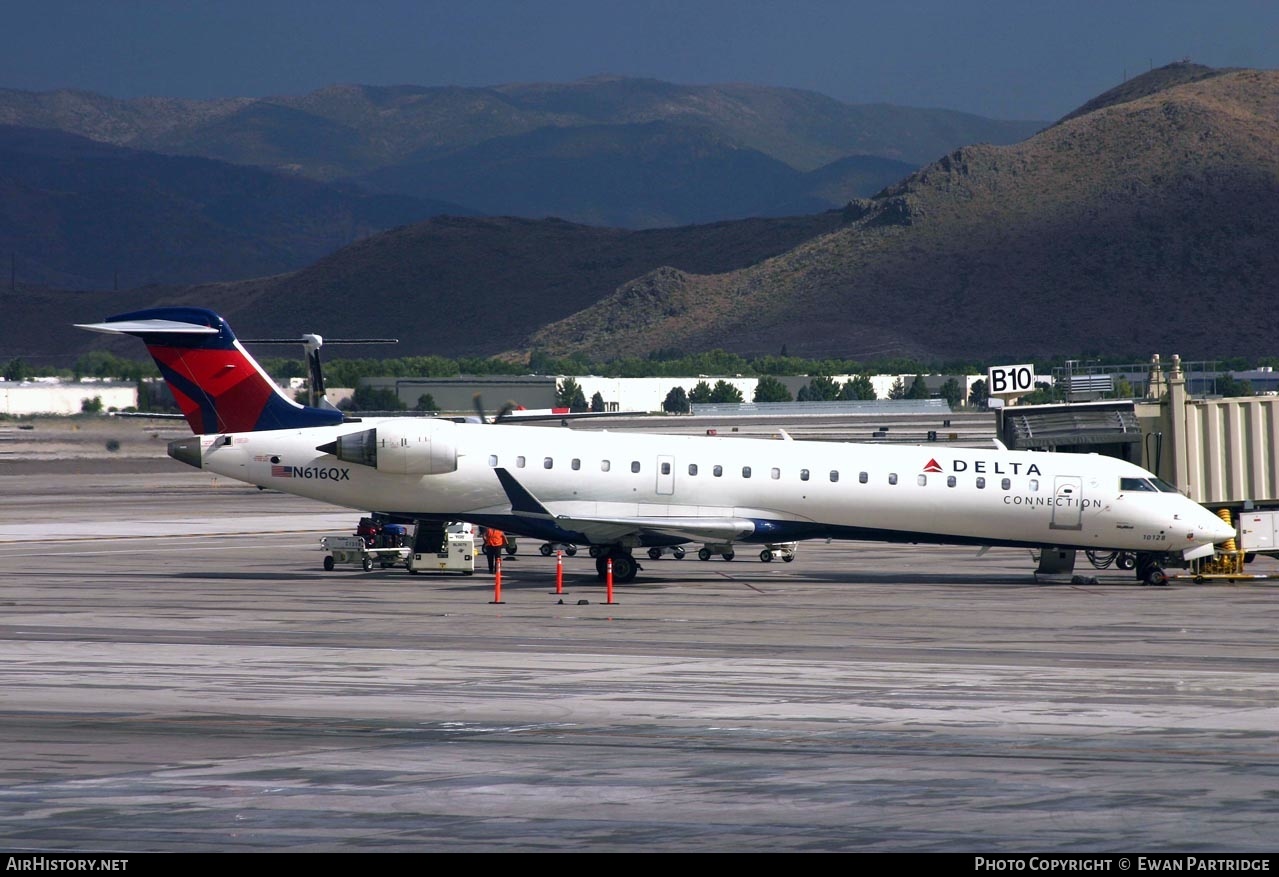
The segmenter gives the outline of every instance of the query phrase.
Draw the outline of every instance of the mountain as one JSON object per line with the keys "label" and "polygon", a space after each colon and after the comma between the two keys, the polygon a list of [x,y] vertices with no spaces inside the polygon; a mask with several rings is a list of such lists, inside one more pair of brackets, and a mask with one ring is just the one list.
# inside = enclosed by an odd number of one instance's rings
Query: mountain
{"label": "mountain", "polygon": [[963,147],[847,211],[850,223],[757,265],[715,275],[666,266],[635,279],[593,307],[535,332],[529,346],[557,354],[579,352],[595,358],[642,354],[655,349],[723,348],[745,354],[776,353],[784,343],[793,356],[874,358],[899,354],[929,359],[1023,358],[1102,351],[1145,359],[1154,351],[1197,357],[1274,354],[1279,315],[1275,307],[1279,261],[1279,71],[1213,71],[1179,64],[1133,79],[1122,91],[1016,145]]}
{"label": "mountain", "polygon": [[[137,346],[74,329],[72,323],[98,321],[111,314],[159,304],[186,304],[214,308],[227,317],[241,337],[300,337],[303,332],[329,337],[395,337],[401,342],[390,349],[333,348],[333,356],[488,356],[527,342],[529,332],[590,306],[628,280],[664,265],[679,265],[686,271],[712,273],[740,268],[794,248],[802,242],[838,227],[842,220],[838,211],[808,216],[745,220],[679,228],[636,231],[585,226],[551,219],[439,217],[363,239],[297,272],[242,282],[98,292],[27,289],[7,297],[6,320],[0,322],[0,362],[19,355],[36,365],[68,364],[92,346],[136,359]],[[301,351],[284,349],[263,355],[299,356]]]}
{"label": "mountain", "polygon": [[[69,327],[143,305],[181,302],[216,307],[247,337],[314,332],[330,337],[389,336],[403,339],[391,355],[583,354],[604,359],[662,351],[719,348],[741,353],[872,359],[906,355],[928,360],[1020,361],[1103,353],[1145,360],[1154,352],[1191,358],[1273,355],[1279,319],[1274,306],[1279,255],[1279,72],[1170,66],[1136,78],[1020,144],[960,148],[843,211],[637,231],[592,227],[556,220],[441,217],[362,239],[300,271],[251,281],[102,293],[29,290],[9,296],[0,330],[0,350],[67,358],[104,341]],[[820,185],[821,174],[849,171],[837,163],[805,174],[805,185]]]}
{"label": "mountain", "polygon": [[[127,101],[74,91],[39,93],[0,89],[0,124],[57,129],[120,146],[267,168],[321,181],[354,181],[384,193],[456,202],[473,211],[642,227],[708,222],[751,215],[778,215],[797,208],[821,210],[876,192],[918,166],[967,143],[1015,143],[1043,127],[1040,121],[999,121],[946,110],[848,104],[808,91],[747,85],[686,86],[646,79],[603,76],[566,84],[511,84],[486,88],[335,85],[306,95],[197,101],[147,98]],[[851,178],[830,177],[818,190],[807,186],[804,175],[853,156],[895,161]]]}
{"label": "mountain", "polygon": [[165,155],[118,147],[58,131],[0,126],[0,253],[13,254],[12,267],[24,283],[90,288],[235,279],[279,273],[302,267],[363,236],[445,212],[466,212],[458,206],[401,196],[371,195],[299,178],[203,159]]}

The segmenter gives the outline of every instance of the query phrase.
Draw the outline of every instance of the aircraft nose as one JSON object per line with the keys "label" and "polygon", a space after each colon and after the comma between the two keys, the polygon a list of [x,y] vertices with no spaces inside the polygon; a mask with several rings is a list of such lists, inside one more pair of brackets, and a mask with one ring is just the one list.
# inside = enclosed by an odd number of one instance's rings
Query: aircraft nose
{"label": "aircraft nose", "polygon": [[1236,538],[1236,528],[1218,516],[1210,514],[1207,522],[1204,528],[1209,534],[1214,544],[1221,543]]}

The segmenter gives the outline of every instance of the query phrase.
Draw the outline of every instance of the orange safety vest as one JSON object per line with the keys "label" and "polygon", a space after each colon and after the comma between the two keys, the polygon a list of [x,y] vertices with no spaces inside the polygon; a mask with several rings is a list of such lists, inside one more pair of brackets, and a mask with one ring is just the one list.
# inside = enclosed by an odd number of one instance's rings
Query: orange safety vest
{"label": "orange safety vest", "polygon": [[505,545],[506,538],[504,532],[500,530],[490,528],[486,530],[484,537],[484,545],[492,547],[499,547]]}

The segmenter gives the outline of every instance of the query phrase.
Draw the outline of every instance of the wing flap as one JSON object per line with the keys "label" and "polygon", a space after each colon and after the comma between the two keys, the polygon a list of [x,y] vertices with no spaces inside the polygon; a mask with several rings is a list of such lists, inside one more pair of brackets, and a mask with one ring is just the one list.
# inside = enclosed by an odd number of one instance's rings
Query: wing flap
{"label": "wing flap", "polygon": [[618,541],[628,536],[654,535],[691,541],[714,542],[729,542],[751,535],[755,529],[755,523],[749,519],[723,516],[643,516],[587,517],[554,514],[504,468],[499,467],[494,470],[516,515],[553,522],[562,529],[583,534],[593,543],[605,543]]}

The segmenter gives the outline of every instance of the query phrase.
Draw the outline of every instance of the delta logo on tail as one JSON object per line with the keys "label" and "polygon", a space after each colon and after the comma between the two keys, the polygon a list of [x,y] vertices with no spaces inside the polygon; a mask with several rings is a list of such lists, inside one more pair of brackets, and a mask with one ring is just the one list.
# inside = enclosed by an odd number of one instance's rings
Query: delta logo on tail
{"label": "delta logo on tail", "polygon": [[922,471],[926,473],[940,473],[944,471],[934,458],[930,458],[927,464],[924,466]]}

